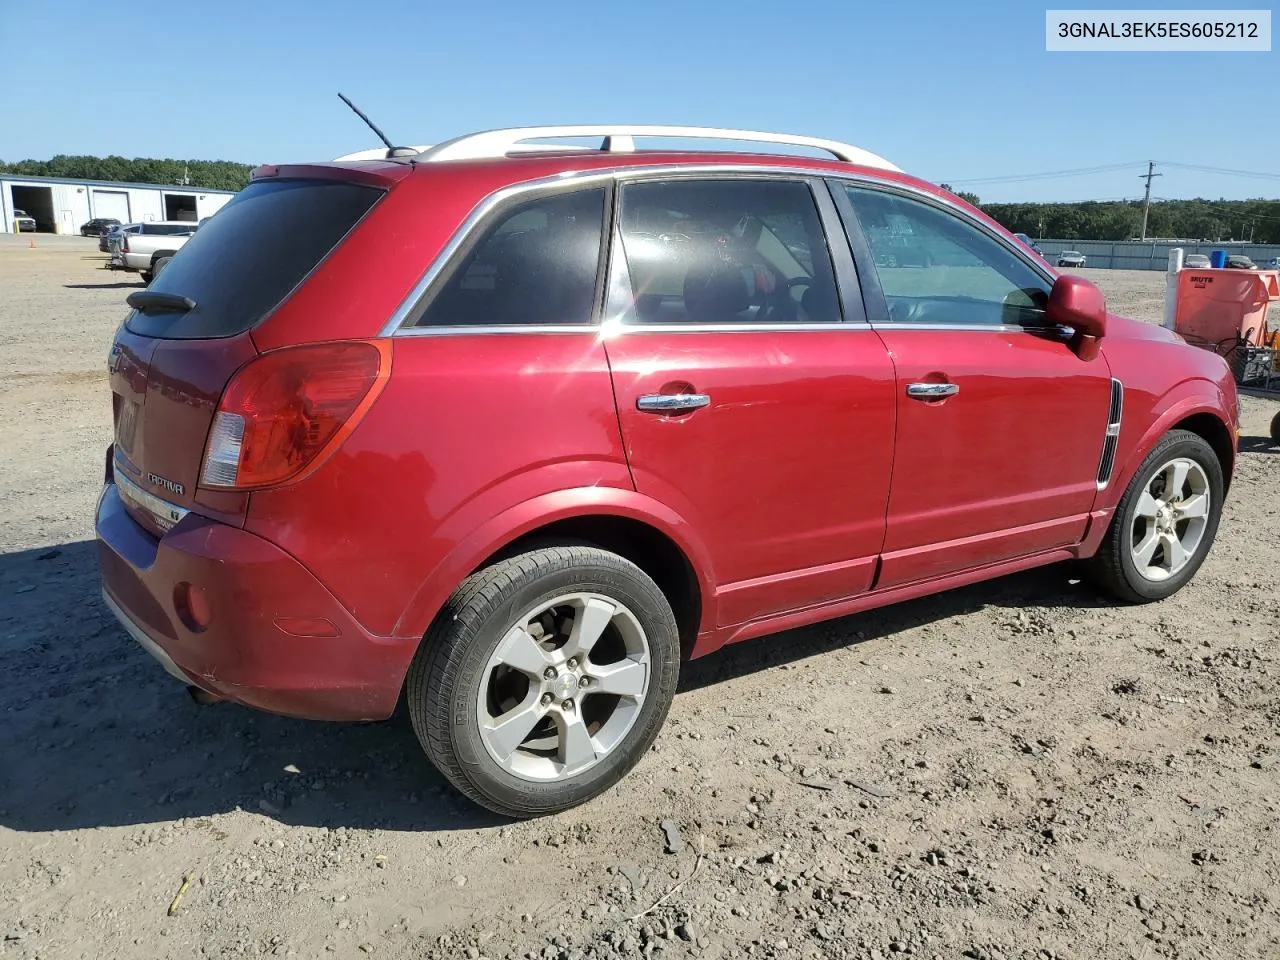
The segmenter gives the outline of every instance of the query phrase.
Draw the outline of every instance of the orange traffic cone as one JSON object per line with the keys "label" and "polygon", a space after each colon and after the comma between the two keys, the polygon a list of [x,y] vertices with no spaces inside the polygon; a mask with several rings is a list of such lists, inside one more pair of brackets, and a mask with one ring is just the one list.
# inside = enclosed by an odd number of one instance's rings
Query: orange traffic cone
{"label": "orange traffic cone", "polygon": [[31,235],[29,242],[29,249],[35,249],[36,245],[35,236]]}

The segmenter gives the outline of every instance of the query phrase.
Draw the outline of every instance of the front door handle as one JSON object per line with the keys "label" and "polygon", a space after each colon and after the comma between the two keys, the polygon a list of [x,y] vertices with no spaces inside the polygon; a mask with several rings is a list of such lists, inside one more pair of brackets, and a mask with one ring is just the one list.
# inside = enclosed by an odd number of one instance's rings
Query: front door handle
{"label": "front door handle", "polygon": [[952,396],[959,392],[959,385],[952,383],[912,383],[907,386],[907,395],[912,398],[923,399],[939,399]]}
{"label": "front door handle", "polygon": [[652,394],[639,396],[636,403],[638,409],[645,412],[663,413],[693,411],[707,406],[711,403],[709,395],[692,393],[677,393],[673,394]]}

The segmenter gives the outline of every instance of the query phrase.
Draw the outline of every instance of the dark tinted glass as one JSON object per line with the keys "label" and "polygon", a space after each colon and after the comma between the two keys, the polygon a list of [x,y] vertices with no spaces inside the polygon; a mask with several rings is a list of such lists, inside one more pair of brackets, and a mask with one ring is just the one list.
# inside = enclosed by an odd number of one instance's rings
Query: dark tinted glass
{"label": "dark tinted glass", "polygon": [[611,280],[608,318],[634,323],[745,323],[840,322],[841,313],[835,278],[820,217],[809,186],[799,181],[727,179],[635,183],[623,186],[620,225],[623,257],[615,258],[620,270]]}
{"label": "dark tinted glass", "polygon": [[845,187],[869,246],[892,320],[900,322],[995,325],[1035,325],[1043,323],[1050,284],[1020,257],[973,224],[930,204],[870,188]]}
{"label": "dark tinted glass", "polygon": [[174,338],[208,338],[234,335],[252,328],[277,306],[317,266],[384,193],[380,190],[338,181],[268,180],[250,184],[186,241],[180,252],[153,282],[149,289],[184,296],[196,301],[196,309],[187,313],[133,312],[126,323],[138,335]]}
{"label": "dark tinted glass", "polygon": [[604,188],[549,195],[521,203],[498,214],[469,253],[463,257],[416,324],[420,326],[539,325],[588,324],[592,318],[605,208]]}

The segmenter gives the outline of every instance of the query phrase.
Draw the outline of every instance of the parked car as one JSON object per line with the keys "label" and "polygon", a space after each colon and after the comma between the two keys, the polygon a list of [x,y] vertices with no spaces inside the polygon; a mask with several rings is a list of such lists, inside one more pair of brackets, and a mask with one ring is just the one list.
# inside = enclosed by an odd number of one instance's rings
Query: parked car
{"label": "parked car", "polygon": [[1265,261],[1262,265],[1262,269],[1271,270],[1280,270],[1280,257],[1275,257]]}
{"label": "parked car", "polygon": [[1229,255],[1226,259],[1226,268],[1231,269],[1254,270],[1259,269],[1258,265],[1249,257],[1242,255]]}
{"label": "parked car", "polygon": [[1206,269],[1210,268],[1211,264],[1210,258],[1202,254],[1189,254],[1184,257],[1183,264],[1184,269]]}
{"label": "parked car", "polygon": [[119,220],[112,218],[94,218],[83,224],[80,230],[81,235],[85,237],[90,237],[95,236],[100,237],[112,227],[121,224]]}
{"label": "parked car", "polygon": [[[1156,602],[1181,590],[1210,552],[1234,468],[1239,421],[1236,387],[1225,360],[1157,326],[1112,315],[1100,290],[1082,276],[1058,275],[993,220],[872,153],[830,141],[781,138],[831,152],[834,162],[770,153],[629,151],[634,137],[761,141],[767,134],[693,128],[566,127],[489,131],[381,162],[264,166],[145,290],[134,291],[108,357],[114,433],[95,519],[105,603],[133,637],[202,702],[220,699],[298,717],[349,721],[388,718],[402,698],[426,753],[459,791],[505,816],[540,816],[580,804],[618,782],[649,749],[669,709],[683,663],[736,642],[1059,561],[1080,560],[1104,591],[1126,603]],[[876,268],[883,248],[909,232],[940,264],[920,269]],[[598,151],[512,153],[517,142],[601,136]]]}
{"label": "parked car", "polygon": [[37,221],[24,210],[16,208],[13,211],[12,221],[15,225],[15,232],[33,232],[37,230]]}
{"label": "parked car", "polygon": [[110,244],[112,240],[117,238],[122,234],[131,233],[136,233],[142,228],[143,224],[139,223],[121,224],[109,228],[102,233],[99,238],[99,251],[110,253]]}
{"label": "parked car", "polygon": [[1024,233],[1019,233],[1015,232],[1013,236],[1036,253],[1040,254],[1041,250],[1037,243],[1028,235]]}
{"label": "parked car", "polygon": [[181,221],[157,221],[140,224],[138,231],[125,231],[108,240],[110,258],[108,268],[138,273],[143,282],[149,284],[156,274],[167,267],[170,260],[197,230],[199,225],[195,222]]}
{"label": "parked car", "polygon": [[1086,262],[1086,257],[1081,252],[1068,250],[1061,253],[1057,256],[1057,267],[1084,267]]}

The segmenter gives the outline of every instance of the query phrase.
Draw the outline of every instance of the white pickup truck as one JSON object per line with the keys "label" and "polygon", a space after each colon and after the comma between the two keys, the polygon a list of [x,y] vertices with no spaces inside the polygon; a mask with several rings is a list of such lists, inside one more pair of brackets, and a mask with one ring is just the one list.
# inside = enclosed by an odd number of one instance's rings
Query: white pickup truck
{"label": "white pickup truck", "polygon": [[13,211],[13,220],[16,232],[29,232],[37,230],[37,221],[24,210],[16,208]]}
{"label": "white pickup truck", "polygon": [[170,259],[198,229],[199,223],[184,221],[153,221],[140,224],[137,232],[122,232],[112,235],[109,241],[109,269],[137,272],[144,283],[149,284],[157,273],[165,267]]}

